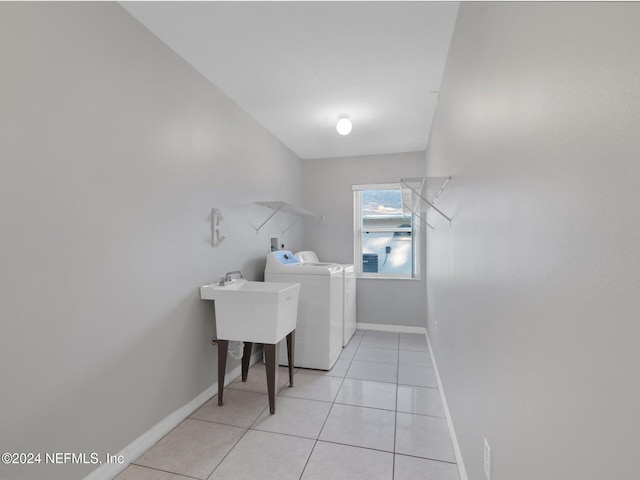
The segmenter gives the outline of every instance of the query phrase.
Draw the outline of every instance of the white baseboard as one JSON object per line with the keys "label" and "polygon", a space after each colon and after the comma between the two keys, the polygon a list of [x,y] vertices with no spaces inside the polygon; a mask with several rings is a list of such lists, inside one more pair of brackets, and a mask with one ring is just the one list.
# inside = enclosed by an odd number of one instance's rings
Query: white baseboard
{"label": "white baseboard", "polygon": [[355,327],[359,330],[367,330],[402,333],[421,334],[426,335],[426,329],[422,327],[401,326],[395,325],[369,324],[370,323],[357,323]]}
{"label": "white baseboard", "polygon": [[[124,470],[133,462],[192,413],[199,408],[217,393],[218,383],[216,382],[187,404],[171,413],[157,424],[136,439],[116,455],[124,457],[124,461],[122,464],[116,463],[105,463],[85,477],[84,480],[111,480]],[[241,364],[231,371],[225,374],[225,386],[232,382],[241,375]],[[262,358],[262,353],[261,351],[252,355],[249,365],[252,365]]]}
{"label": "white baseboard", "polygon": [[468,476],[464,464],[459,443],[455,431],[443,388],[437,365],[426,328],[390,325],[386,325],[362,323],[357,323],[357,329],[362,330],[369,330],[406,333],[421,334],[425,335],[429,347],[431,358],[435,373],[448,427],[451,435],[451,439],[459,472],[460,480],[468,480]]}
{"label": "white baseboard", "polygon": [[430,352],[432,362],[445,414],[446,419],[451,436],[451,439],[459,472],[460,480],[468,480],[468,476],[464,464],[459,443],[455,431],[442,384],[437,365],[433,352],[428,334],[427,334],[425,328],[425,333]]}
{"label": "white baseboard", "polygon": [[[173,412],[135,440],[116,455],[123,455],[124,463],[120,464],[116,463],[104,464],[85,477],[84,480],[111,480],[124,470],[135,460],[192,413],[199,408],[217,393],[218,383],[216,382],[187,404]],[[460,448],[452,421],[430,340],[425,328],[404,326],[357,323],[357,329],[405,333],[424,334],[428,344],[441,397],[459,471],[460,480],[469,480],[464,464]],[[225,387],[242,374],[240,365],[225,375]],[[261,352],[252,355],[250,365],[254,364],[262,358]]]}

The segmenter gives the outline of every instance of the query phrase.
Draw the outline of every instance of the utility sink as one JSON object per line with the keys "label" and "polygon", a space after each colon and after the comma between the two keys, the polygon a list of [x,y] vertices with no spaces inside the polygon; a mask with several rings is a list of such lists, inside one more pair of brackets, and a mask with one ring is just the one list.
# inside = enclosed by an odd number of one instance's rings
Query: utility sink
{"label": "utility sink", "polygon": [[260,282],[250,281],[239,279],[222,285],[216,284],[207,285],[200,287],[201,300],[215,300],[216,334],[218,339],[269,344],[277,344],[296,327],[297,316],[300,287],[300,283]]}

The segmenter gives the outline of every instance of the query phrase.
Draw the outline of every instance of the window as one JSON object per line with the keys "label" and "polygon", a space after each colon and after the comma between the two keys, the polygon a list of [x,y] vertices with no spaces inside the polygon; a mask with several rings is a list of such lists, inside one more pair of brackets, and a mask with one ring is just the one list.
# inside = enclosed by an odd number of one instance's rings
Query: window
{"label": "window", "polygon": [[399,184],[382,184],[378,185],[353,185],[354,197],[354,241],[355,263],[358,275],[362,277],[405,278],[419,278],[419,261],[417,251],[419,229],[414,227],[416,223],[412,214],[403,214],[401,189]]}

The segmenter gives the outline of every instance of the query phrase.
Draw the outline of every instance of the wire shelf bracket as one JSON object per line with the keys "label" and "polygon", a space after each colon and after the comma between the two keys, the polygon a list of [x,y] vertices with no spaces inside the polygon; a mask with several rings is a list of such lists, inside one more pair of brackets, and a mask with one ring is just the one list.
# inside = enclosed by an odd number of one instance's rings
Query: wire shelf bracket
{"label": "wire shelf bracket", "polygon": [[[453,219],[434,205],[436,200],[444,190],[451,179],[451,175],[447,177],[421,177],[403,178],[400,180],[402,195],[402,200],[403,210],[407,210],[418,217],[421,213],[425,213],[431,208],[451,223]],[[434,227],[424,220],[432,230]]]}

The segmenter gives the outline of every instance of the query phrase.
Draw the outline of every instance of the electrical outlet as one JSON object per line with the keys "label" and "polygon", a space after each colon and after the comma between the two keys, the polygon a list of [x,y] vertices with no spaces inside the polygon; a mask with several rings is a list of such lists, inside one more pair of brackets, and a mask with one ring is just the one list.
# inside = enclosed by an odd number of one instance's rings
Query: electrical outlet
{"label": "electrical outlet", "polygon": [[491,480],[491,449],[486,438],[484,440],[484,470],[487,480]]}

